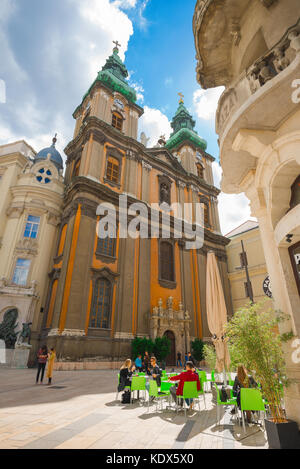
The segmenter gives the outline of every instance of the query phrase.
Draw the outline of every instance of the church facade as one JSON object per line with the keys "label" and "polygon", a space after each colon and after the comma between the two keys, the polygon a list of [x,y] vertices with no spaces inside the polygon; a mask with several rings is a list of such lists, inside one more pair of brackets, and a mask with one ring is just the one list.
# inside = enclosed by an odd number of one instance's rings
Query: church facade
{"label": "church facade", "polygon": [[[213,186],[212,165],[213,157],[206,152],[206,143],[194,130],[195,122],[185,107],[182,98],[172,123],[173,133],[167,142],[163,136],[156,147],[148,148],[138,140],[138,121],[144,110],[136,104],[135,91],[128,86],[126,66],[121,62],[117,46],[73,115],[76,121],[73,139],[64,150],[67,156],[65,179],[66,186],[57,246],[49,276],[49,287],[45,304],[45,315],[39,341],[55,347],[58,357],[73,360],[96,357],[100,360],[118,360],[129,355],[131,340],[135,337],[166,335],[171,339],[173,354],[168,361],[174,362],[176,352],[185,352],[190,346],[190,339],[209,337],[206,315],[205,283],[206,271],[206,253],[211,249],[216,252],[229,311],[231,307],[225,248],[228,241],[220,233],[217,205],[218,189]],[[186,250],[184,240],[175,238],[176,217],[171,212],[171,233],[169,238],[163,238],[161,212],[158,216],[159,231],[157,237],[123,237],[120,233],[120,196],[126,196],[126,204],[142,203],[150,210],[150,204],[175,203],[203,204],[205,241],[201,249]],[[100,218],[97,214],[97,207],[103,203],[112,204],[116,211],[117,226],[115,238],[100,239],[96,232]]]}

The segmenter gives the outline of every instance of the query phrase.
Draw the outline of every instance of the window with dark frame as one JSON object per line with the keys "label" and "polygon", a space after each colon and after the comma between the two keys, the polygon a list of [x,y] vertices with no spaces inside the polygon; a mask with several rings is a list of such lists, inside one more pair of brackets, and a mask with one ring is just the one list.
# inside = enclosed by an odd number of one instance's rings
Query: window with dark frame
{"label": "window with dark frame", "polygon": [[115,240],[116,239],[107,237],[108,238],[101,239],[103,238],[97,238],[96,254],[99,254],[107,256],[114,257],[115,253]]}
{"label": "window with dark frame", "polygon": [[104,278],[100,278],[96,280],[93,292],[90,320],[90,328],[107,329],[110,327],[111,304],[112,290],[112,286],[109,280]]}
{"label": "window with dark frame", "polygon": [[172,244],[168,242],[161,242],[160,247],[160,274],[161,280],[163,280],[173,282],[175,281],[174,268],[174,249]]}
{"label": "window with dark frame", "polygon": [[112,126],[117,129],[117,130],[122,131],[123,123],[123,117],[118,113],[114,112],[112,115]]}
{"label": "window with dark frame", "polygon": [[202,165],[201,164],[197,164],[197,174],[199,178],[203,179],[204,177],[204,169]]}
{"label": "window with dark frame", "polygon": [[108,157],[107,165],[106,178],[110,181],[114,182],[115,183],[119,183],[120,170],[120,166],[119,162],[116,158],[109,156],[111,157]]}

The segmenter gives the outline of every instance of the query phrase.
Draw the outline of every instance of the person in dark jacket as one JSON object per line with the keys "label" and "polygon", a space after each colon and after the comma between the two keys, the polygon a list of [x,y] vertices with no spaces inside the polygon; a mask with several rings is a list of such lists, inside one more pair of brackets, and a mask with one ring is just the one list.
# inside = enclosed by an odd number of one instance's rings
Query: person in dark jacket
{"label": "person in dark jacket", "polygon": [[143,370],[149,375],[150,359],[148,352],[149,351],[145,351],[144,357],[143,360]]}
{"label": "person in dark jacket", "polygon": [[177,358],[176,365],[177,367],[181,367],[182,368],[181,352],[178,352],[177,354]]}
{"label": "person in dark jacket", "polygon": [[[162,386],[161,385],[161,376],[162,374],[161,370],[158,365],[155,357],[151,357],[151,359],[150,361],[152,370],[149,369],[149,373],[156,382],[158,387]],[[150,385],[150,381],[146,382],[146,388],[149,392]],[[155,399],[152,396],[151,400]]]}
{"label": "person in dark jacket", "polygon": [[131,382],[130,378],[135,370],[135,366],[133,365],[132,367],[132,363],[130,359],[127,359],[122,366],[120,370],[120,379],[118,388],[118,392],[121,392],[127,386],[131,386]]}
{"label": "person in dark jacket", "polygon": [[188,360],[186,361],[193,363],[194,367],[195,369],[196,367],[196,363],[194,358],[191,353],[192,352],[188,352]]}
{"label": "person in dark jacket", "polygon": [[[239,366],[237,370],[237,375],[234,382],[233,389],[233,394],[237,399],[237,404],[239,408],[240,410],[241,408],[241,402],[240,397],[242,388],[253,388],[257,387],[257,384],[251,375],[248,375],[247,371],[244,366]],[[248,423],[249,422],[251,421],[251,411],[246,411]]]}
{"label": "person in dark jacket", "polygon": [[47,361],[48,357],[48,351],[47,346],[44,345],[41,349],[39,349],[37,357],[38,357],[38,369],[36,379],[36,384],[38,384],[39,378],[41,373],[41,375],[40,382],[43,383],[44,374]]}

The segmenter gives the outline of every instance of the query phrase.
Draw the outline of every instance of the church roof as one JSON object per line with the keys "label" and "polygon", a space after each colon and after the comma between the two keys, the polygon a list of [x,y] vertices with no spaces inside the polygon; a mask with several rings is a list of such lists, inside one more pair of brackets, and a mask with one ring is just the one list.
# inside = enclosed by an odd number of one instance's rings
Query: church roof
{"label": "church roof", "polygon": [[51,161],[56,165],[58,169],[63,169],[63,160],[59,152],[56,150],[55,145],[56,141],[56,137],[53,137],[53,142],[51,146],[43,149],[37,153],[34,159],[34,162],[37,162],[41,160],[45,160],[47,159],[49,154],[50,154],[50,161]]}
{"label": "church roof", "polygon": [[227,237],[233,237],[251,230],[258,228],[259,226],[258,222],[254,220],[247,220],[247,221],[243,223],[225,235]]}
{"label": "church roof", "polygon": [[[135,104],[137,99],[136,92],[134,88],[130,87],[127,81],[128,76],[128,72],[125,65],[122,61],[118,54],[119,50],[116,46],[113,50],[113,54],[107,59],[106,63],[99,72],[97,77],[83,98],[82,103],[86,97],[87,97],[93,87],[97,82],[101,82],[113,91],[118,92],[126,97],[130,101]],[[75,114],[77,110],[80,106],[78,106],[73,115]]]}
{"label": "church roof", "polygon": [[186,140],[205,151],[207,147],[207,143],[204,139],[200,137],[194,129],[196,122],[190,114],[184,105],[183,101],[181,98],[178,108],[172,121],[171,126],[174,130],[166,144],[166,147],[170,150],[176,147]]}

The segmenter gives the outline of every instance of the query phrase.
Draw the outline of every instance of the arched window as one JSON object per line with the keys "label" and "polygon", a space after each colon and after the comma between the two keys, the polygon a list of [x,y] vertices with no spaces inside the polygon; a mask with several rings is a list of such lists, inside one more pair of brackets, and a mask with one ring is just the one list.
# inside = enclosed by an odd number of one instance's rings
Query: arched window
{"label": "arched window", "polygon": [[209,201],[205,198],[200,198],[200,202],[202,205],[204,213],[203,214],[203,219],[205,227],[210,225],[209,206]]}
{"label": "arched window", "polygon": [[119,183],[120,173],[120,164],[118,160],[118,159],[115,158],[110,156],[107,161],[107,167],[106,176],[107,180],[111,181],[117,184]]}
{"label": "arched window", "polygon": [[291,194],[290,209],[294,208],[296,206],[300,203],[300,175],[299,175],[293,184],[291,188]]}
{"label": "arched window", "polygon": [[115,112],[112,115],[112,126],[120,131],[122,131],[123,123],[123,118],[119,113]]}
{"label": "arched window", "polygon": [[203,179],[204,177],[204,170],[203,166],[199,163],[197,165],[197,174],[199,178]]}
{"label": "arched window", "polygon": [[173,246],[172,244],[168,242],[162,241],[160,244],[160,279],[163,280],[173,282],[175,281],[174,262],[174,255]]}
{"label": "arched window", "polygon": [[209,215],[209,208],[208,203],[204,203],[204,223],[205,225],[209,225],[210,224]]}
{"label": "arched window", "polygon": [[110,326],[111,306],[112,286],[109,280],[102,278],[98,278],[95,283],[94,286],[92,302],[90,320],[90,327],[95,328],[108,329]]}

